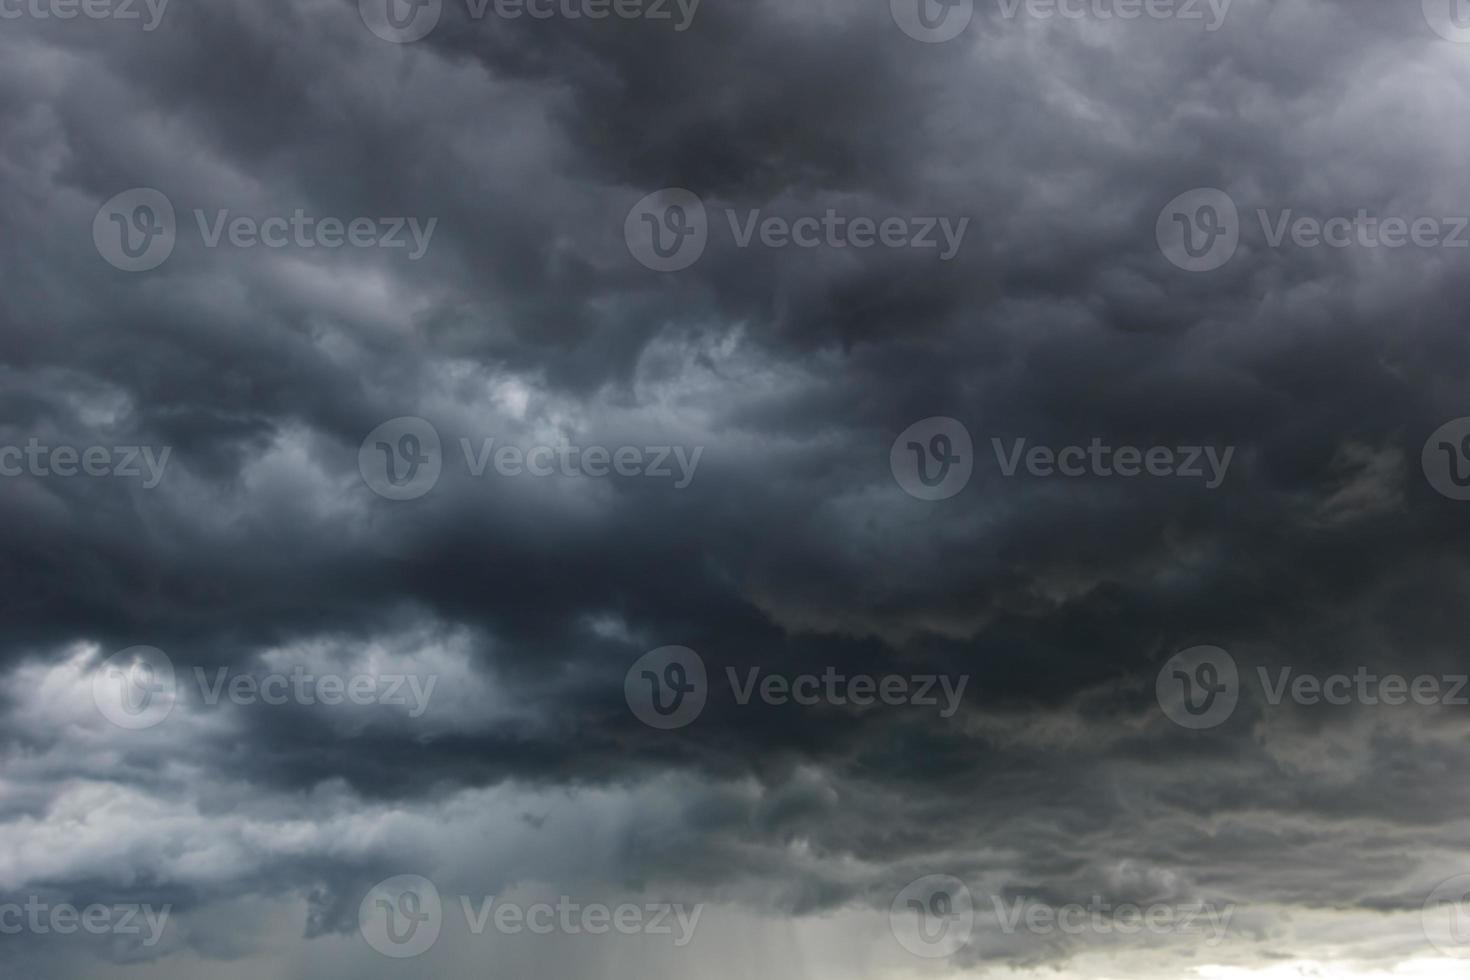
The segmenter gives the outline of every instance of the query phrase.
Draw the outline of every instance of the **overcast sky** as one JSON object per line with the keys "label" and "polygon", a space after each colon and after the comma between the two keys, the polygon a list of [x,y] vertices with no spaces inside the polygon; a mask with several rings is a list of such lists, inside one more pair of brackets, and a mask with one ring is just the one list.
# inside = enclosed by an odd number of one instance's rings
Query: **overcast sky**
{"label": "overcast sky", "polygon": [[1454,0],[13,0],[0,3],[0,976],[22,978],[676,978],[812,980],[949,976],[1071,980],[1448,980],[1470,952],[1470,612],[1470,11]]}

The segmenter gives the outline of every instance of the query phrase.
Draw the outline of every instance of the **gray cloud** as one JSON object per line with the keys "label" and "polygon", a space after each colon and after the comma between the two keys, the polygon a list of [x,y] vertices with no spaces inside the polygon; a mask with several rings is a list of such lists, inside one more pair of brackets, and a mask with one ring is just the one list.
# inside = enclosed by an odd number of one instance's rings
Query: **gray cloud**
{"label": "gray cloud", "polygon": [[[461,921],[422,963],[444,976],[479,975],[488,943],[504,963],[590,976],[630,967],[646,974],[889,975],[915,966],[888,931],[889,904],[910,880],[947,873],[975,893],[977,931],[945,967],[1077,978],[1194,976],[1195,967],[1325,964],[1351,977],[1437,955],[1418,914],[1434,885],[1466,868],[1463,707],[1269,704],[1257,672],[1452,674],[1461,671],[1467,515],[1421,472],[1424,440],[1466,409],[1461,254],[1453,248],[1273,247],[1257,215],[1451,217],[1462,211],[1464,49],[1431,31],[1416,4],[1236,1],[1218,32],[1180,21],[1009,18],[982,1],[963,36],[938,45],[906,38],[883,5],[702,2],[687,32],[648,20],[475,20],[451,2],[428,39],[399,46],[373,36],[351,3],[169,5],[156,32],[110,21],[11,19],[0,42],[0,446],[169,447],[163,478],[2,475],[0,710],[0,901],[170,904],[175,927],[153,948],[120,936],[0,935],[14,969],[39,977],[120,976],[138,960],[155,976],[399,976],[358,935],[358,905],[376,881],[412,872],[454,897],[533,893],[709,904],[691,949],[578,937],[472,936]],[[1005,932],[991,902],[1089,903],[1230,903],[1237,910],[1228,942],[1203,948],[1190,937]],[[300,664],[319,672],[434,675],[439,685],[421,718],[388,706],[201,702],[193,671],[257,677]],[[740,247],[725,216],[966,217],[969,231],[951,262],[926,249]],[[645,477],[473,476],[458,443],[679,447],[703,451],[688,487]],[[1115,447],[1234,447],[1225,480],[1004,475],[991,443],[1084,447],[1095,438]],[[438,220],[428,249],[209,247],[193,213]],[[729,677],[761,673],[969,677],[953,718],[916,706],[740,703]],[[134,644],[166,650],[185,685],[170,718],[141,732],[108,725],[90,693],[98,663]],[[1240,706],[1218,729],[1187,731],[1159,711],[1154,681],[1174,652],[1205,643],[1230,650],[1244,679]],[[1192,187],[1220,187],[1240,208],[1240,248],[1220,270],[1191,274],[1169,264],[1154,237],[1161,207]],[[644,652],[675,643],[698,651],[709,673],[708,703],[693,725],[667,732],[641,724],[624,699],[624,674]],[[161,190],[179,217],[174,251],[157,270],[128,274],[104,262],[90,234],[101,204],[133,186]],[[638,264],[622,235],[630,207],[665,186],[694,191],[710,215],[708,248],[690,268],[662,275]],[[974,437],[974,475],[955,497],[929,502],[905,494],[890,471],[889,448],[907,427],[932,415],[958,419]],[[444,473],[420,499],[384,500],[358,472],[363,437],[403,415],[427,419],[442,439]]]}

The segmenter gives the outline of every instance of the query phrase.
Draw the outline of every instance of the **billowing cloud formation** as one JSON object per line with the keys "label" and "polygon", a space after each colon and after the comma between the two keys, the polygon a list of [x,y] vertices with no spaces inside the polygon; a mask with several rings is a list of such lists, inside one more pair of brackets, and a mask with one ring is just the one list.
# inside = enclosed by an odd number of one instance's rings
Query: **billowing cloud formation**
{"label": "billowing cloud formation", "polygon": [[[1470,60],[1448,6],[1354,2],[959,4],[769,2],[630,5],[548,6],[392,3],[393,20],[438,13],[426,37],[396,44],[382,4],[135,4],[140,19],[55,16],[62,3],[9,6],[0,43],[0,513],[3,519],[0,753],[0,950],[19,976],[180,976],[481,976],[485,961],[558,975],[887,976],[922,970],[1071,977],[1445,977],[1467,948],[1434,888],[1470,868],[1470,717],[1460,703],[1470,513],[1457,498],[1466,374],[1463,168]],[[497,904],[702,907],[691,932],[510,929],[481,910]],[[416,960],[381,954],[367,925],[379,882],[406,874],[434,883],[440,938]],[[56,907],[170,910],[161,931],[57,928]],[[648,236],[704,243],[664,273]],[[137,646],[161,650],[171,676],[108,658]],[[965,30],[932,44],[913,36],[968,13]],[[906,885],[947,875],[946,909]],[[1227,655],[1175,669],[1170,657],[1203,644]]]}

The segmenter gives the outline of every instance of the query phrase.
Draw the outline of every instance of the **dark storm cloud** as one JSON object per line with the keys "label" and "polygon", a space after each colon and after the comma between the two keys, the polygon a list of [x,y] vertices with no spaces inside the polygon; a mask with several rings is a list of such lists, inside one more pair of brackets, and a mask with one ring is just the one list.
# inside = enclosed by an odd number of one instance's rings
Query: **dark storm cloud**
{"label": "dark storm cloud", "polygon": [[[371,35],[350,3],[177,4],[153,34],[97,23],[23,23],[2,39],[0,444],[172,447],[163,481],[4,477],[3,656],[14,677],[34,679],[91,643],[100,657],[135,643],[161,647],[180,667],[262,672],[269,651],[451,648],[465,697],[416,720],[261,705],[182,709],[150,739],[94,738],[28,709],[32,687],[8,691],[6,821],[31,828],[81,779],[137,792],[241,844],[206,874],[100,829],[114,867],[1,865],[0,887],[133,896],[129,867],[197,923],[181,942],[207,956],[233,956],[209,908],[242,895],[306,895],[312,937],[352,931],[362,891],[397,868],[365,831],[341,851],[251,851],[252,831],[217,828],[236,809],[263,828],[452,809],[466,791],[632,793],[648,815],[619,821],[594,870],[605,882],[702,887],[767,913],[886,906],[907,880],[939,870],[1001,895],[1145,902],[1206,898],[1311,909],[1416,910],[1435,857],[1463,849],[1464,723],[1452,712],[1272,709],[1251,697],[1220,730],[1188,733],[1158,714],[1153,679],[1175,650],[1217,643],[1254,668],[1452,672],[1463,662],[1466,513],[1424,482],[1418,452],[1432,430],[1467,411],[1460,252],[1269,248],[1254,209],[1439,216],[1463,200],[1465,68],[1409,5],[1236,3],[1218,33],[1170,22],[1102,25],[1007,20],[983,3],[962,40],[927,46],[902,35],[883,4],[702,3],[689,31],[649,22],[473,21],[453,2],[428,40],[396,46]],[[692,483],[470,478],[455,461],[460,438],[703,447]],[[929,215],[971,219],[960,252],[737,248],[724,209],[772,214]],[[191,211],[439,219],[427,253],[204,248]],[[990,440],[1082,446],[1095,436],[1116,445],[1235,447],[1225,482],[1002,476]],[[850,674],[969,676],[960,711],[738,704],[725,670],[819,673],[830,666]],[[1225,188],[1242,209],[1242,247],[1222,270],[1190,275],[1159,254],[1153,223],[1170,197],[1199,185]],[[640,653],[668,643],[697,649],[711,674],[710,703],[694,726],[667,733],[640,724],[624,703],[623,676]],[[135,185],[163,190],[180,217],[177,250],[157,271],[131,276],[101,261],[89,232],[101,202]],[[375,497],[357,473],[358,444],[386,419],[424,416],[443,437],[447,471],[431,494],[405,503]],[[905,426],[935,414],[960,419],[975,437],[976,474],[960,496],[928,504],[895,486],[887,452]],[[624,217],[645,193],[688,187],[710,210],[710,247],[689,270],[658,275],[635,262],[622,238]],[[1061,962],[1075,947],[989,937],[960,961]],[[466,844],[461,874],[492,888],[535,869]],[[428,818],[400,834],[423,867],[441,859]],[[133,799],[116,826],[158,818]],[[163,744],[185,771],[159,771]]]}

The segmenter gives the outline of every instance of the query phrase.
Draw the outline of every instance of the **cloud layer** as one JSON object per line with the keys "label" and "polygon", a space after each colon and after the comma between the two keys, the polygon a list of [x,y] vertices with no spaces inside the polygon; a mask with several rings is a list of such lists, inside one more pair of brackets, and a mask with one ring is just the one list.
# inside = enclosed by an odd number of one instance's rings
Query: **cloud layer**
{"label": "cloud layer", "polygon": [[[1462,947],[1435,942],[1420,910],[1438,883],[1470,869],[1470,715],[1457,704],[1271,697],[1280,675],[1464,673],[1470,511],[1444,491],[1436,430],[1469,412],[1465,258],[1456,246],[1316,246],[1272,232],[1299,219],[1432,219],[1451,233],[1465,205],[1470,54],[1436,4],[1238,0],[1202,17],[1108,17],[1128,4],[977,3],[962,34],[935,44],[905,34],[905,3],[668,3],[671,17],[509,17],[446,0],[429,35],[400,45],[372,32],[373,2],[169,3],[138,19],[8,15],[0,43],[0,446],[4,554],[0,561],[0,901],[170,907],[162,941],[3,927],[0,952],[19,976],[69,977],[482,975],[485,962],[569,976],[894,976],[929,969],[990,976],[1266,978],[1287,967],[1335,977],[1435,977]],[[474,935],[458,909],[496,900],[705,904],[687,948],[653,935]],[[359,906],[375,883],[405,873],[431,880],[445,900],[445,931],[423,960],[384,958],[364,942]],[[969,941],[942,958],[909,955],[889,910],[909,882],[938,873],[965,883],[976,909]],[[1004,929],[1013,904],[1233,909],[1229,932]],[[1173,654],[1203,644],[1230,652],[1239,701],[1222,724],[1192,729],[1169,718],[1155,684]],[[1211,272],[1181,270],[1160,247],[1161,209],[1196,188],[1218,188],[1236,208],[1237,248]],[[109,656],[139,645],[167,654],[178,698],[160,724],[128,730],[97,711]],[[672,644],[694,650],[707,674],[697,719],[665,730],[629,708],[639,657]],[[704,251],[684,269],[657,273],[640,261],[638,202],[665,188],[686,188],[704,211]],[[970,438],[968,481],[943,499],[920,499],[895,478],[912,425],[953,418]],[[397,501],[370,477],[380,426],[421,418],[439,441],[432,488]],[[1056,468],[1061,449],[1231,451],[1218,480]],[[747,681],[831,675],[932,680],[938,704],[772,697]],[[106,236],[143,232],[159,214],[104,206],[136,187],[158,191],[174,211],[170,253],[153,269],[131,273]],[[268,702],[264,678],[370,678],[373,697]],[[419,710],[377,685],[390,676],[435,679]],[[771,218],[820,237],[812,247],[758,231]],[[106,476],[80,469],[90,447],[107,450]],[[387,430],[390,462],[422,448]],[[912,247],[924,221],[940,247]]]}

